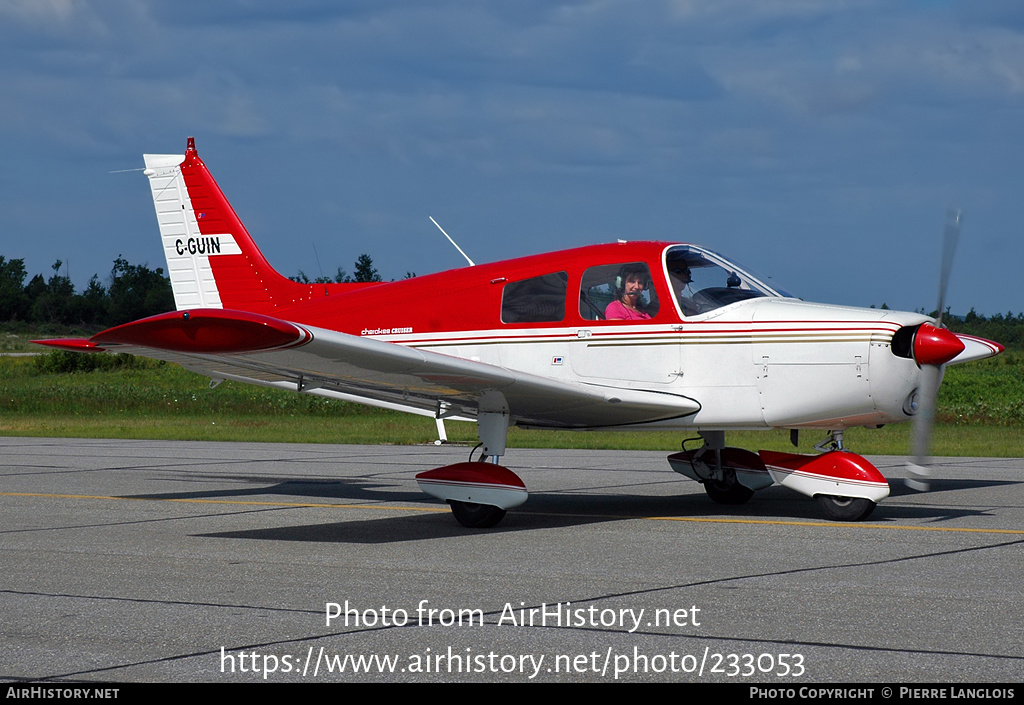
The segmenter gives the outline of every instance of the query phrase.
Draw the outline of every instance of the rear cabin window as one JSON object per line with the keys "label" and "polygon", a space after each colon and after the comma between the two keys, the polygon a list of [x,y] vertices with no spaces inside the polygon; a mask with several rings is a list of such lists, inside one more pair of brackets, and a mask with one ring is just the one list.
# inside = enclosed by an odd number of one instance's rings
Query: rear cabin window
{"label": "rear cabin window", "polygon": [[568,275],[563,271],[506,284],[503,291],[501,313],[502,323],[547,322],[559,322],[565,318]]}
{"label": "rear cabin window", "polygon": [[587,269],[582,279],[580,295],[580,316],[587,320],[607,320],[640,321],[652,319],[657,315],[660,305],[648,266],[642,262],[632,262],[592,267]]}

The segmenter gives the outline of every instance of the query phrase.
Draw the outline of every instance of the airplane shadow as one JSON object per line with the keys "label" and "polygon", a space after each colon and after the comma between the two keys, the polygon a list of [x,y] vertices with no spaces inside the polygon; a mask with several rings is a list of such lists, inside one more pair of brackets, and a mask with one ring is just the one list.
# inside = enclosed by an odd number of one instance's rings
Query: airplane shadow
{"label": "airplane shadow", "polygon": [[[202,537],[333,543],[378,544],[446,538],[472,538],[512,532],[545,530],[652,517],[688,519],[747,519],[753,521],[825,521],[817,501],[778,486],[758,492],[749,503],[737,507],[714,504],[701,492],[663,496],[569,492],[532,493],[526,505],[510,511],[499,525],[490,529],[465,529],[447,512],[411,513],[372,519],[197,534]],[[206,491],[130,495],[134,498],[163,500],[180,499],[203,500],[282,497],[293,498],[294,503],[367,502],[366,510],[373,510],[377,504],[401,503],[443,509],[445,505],[417,491],[406,491],[391,483],[360,480],[302,480],[286,479],[274,485]],[[866,521],[872,523],[911,520],[938,522],[967,517],[989,515],[988,510],[928,505],[900,505],[883,502]],[[933,480],[932,493],[951,492],[1019,484],[1012,481]],[[894,479],[891,491],[892,498],[919,495]]]}
{"label": "airplane shadow", "polygon": [[[923,494],[935,494],[945,492],[1018,485],[1018,482],[1006,480],[982,480],[974,478],[966,478],[962,479],[934,479],[930,481],[930,489]],[[909,496],[921,496],[921,492],[909,488],[902,479],[890,479],[890,497]]]}
{"label": "airplane shadow", "polygon": [[248,497],[293,497],[297,502],[319,500],[408,502],[425,502],[428,498],[420,491],[403,491],[388,482],[377,482],[362,480],[334,479],[330,480],[279,479],[276,484],[266,485],[267,478],[254,479],[247,477],[227,478],[217,476],[216,481],[235,480],[252,484],[251,488],[235,488],[215,490],[159,493],[149,493],[124,496],[135,499],[179,500],[195,500],[238,499]]}
{"label": "airplane shadow", "polygon": [[[205,537],[236,538],[283,541],[304,541],[338,543],[382,544],[443,538],[471,539],[495,534],[556,529],[656,516],[678,515],[688,502],[686,497],[586,496],[533,494],[530,498],[528,510],[511,510],[498,526],[488,529],[468,529],[459,525],[449,511],[425,514],[394,516],[374,519],[200,534]],[[440,509],[445,509],[439,501],[427,499],[421,503]]]}
{"label": "airplane shadow", "polygon": [[[901,479],[890,480],[890,496],[877,505],[873,513],[866,518],[863,523],[883,524],[890,522],[909,520],[940,522],[956,519],[991,515],[991,510],[959,506],[939,505],[934,502],[918,504],[899,504],[899,498],[934,497],[945,492],[960,492],[976,489],[987,489],[1019,485],[1014,481],[966,479],[960,480],[932,480],[930,492],[922,493],[906,487]],[[748,507],[755,510],[760,509],[763,519],[770,519],[769,510],[772,516],[787,514],[796,519],[818,521],[826,520],[815,499],[797,494],[780,487],[774,487],[758,492],[748,505],[738,508],[742,510]],[[775,502],[776,506],[767,511],[764,506],[758,507],[758,500]]]}

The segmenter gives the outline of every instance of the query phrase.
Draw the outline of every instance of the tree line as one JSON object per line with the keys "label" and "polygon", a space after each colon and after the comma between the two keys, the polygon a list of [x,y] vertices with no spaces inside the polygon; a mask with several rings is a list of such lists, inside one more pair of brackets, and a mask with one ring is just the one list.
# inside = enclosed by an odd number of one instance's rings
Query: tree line
{"label": "tree line", "polygon": [[53,272],[49,279],[38,273],[26,282],[27,273],[23,259],[8,259],[0,255],[0,322],[25,322],[30,324],[99,327],[108,327],[175,309],[170,282],[161,268],[151,269],[145,265],[132,264],[120,255],[114,262],[110,276],[105,284],[95,274],[83,291],[78,292],[69,277],[61,274],[62,260],[57,260],[52,267]]}
{"label": "tree line", "polygon": [[1009,311],[1005,314],[996,314],[987,317],[978,313],[972,308],[964,317],[946,313],[943,317],[943,322],[951,331],[977,336],[1000,343],[1008,349],[1024,350],[1024,312],[1015,314]]}
{"label": "tree line", "polygon": [[[297,275],[290,277],[293,281],[305,284],[314,283],[341,283],[364,282],[381,282],[382,278],[374,266],[371,257],[366,254],[361,254],[357,259],[354,265],[354,275],[350,276],[344,269],[338,267],[336,275],[332,278],[323,275],[312,280],[300,269]],[[406,278],[416,275],[407,273]]]}
{"label": "tree line", "polygon": [[[29,279],[23,259],[10,259],[0,256],[0,323],[20,322],[40,326],[72,326],[105,328],[173,310],[175,306],[170,281],[162,268],[151,269],[146,265],[132,264],[120,255],[114,261],[110,274],[105,283],[94,274],[85,289],[78,292],[69,277],[60,273],[64,263],[58,259],[51,267],[52,273],[48,278],[39,273]],[[319,277],[312,282],[375,282],[382,280],[369,255],[361,254],[355,263],[353,277],[339,267],[335,278]],[[292,280],[304,283],[312,283],[301,270]]]}

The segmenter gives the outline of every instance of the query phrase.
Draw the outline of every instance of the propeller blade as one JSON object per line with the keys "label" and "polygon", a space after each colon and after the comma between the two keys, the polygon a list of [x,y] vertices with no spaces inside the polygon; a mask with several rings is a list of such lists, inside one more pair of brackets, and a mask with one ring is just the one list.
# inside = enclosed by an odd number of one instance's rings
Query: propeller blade
{"label": "propeller blade", "polygon": [[940,270],[939,291],[937,311],[936,327],[940,327],[944,311],[946,293],[954,256],[961,230],[962,216],[962,210],[947,210],[943,241],[942,256]]}
{"label": "propeller blade", "polygon": [[[912,449],[913,460],[907,463],[908,476],[905,482],[909,488],[919,491],[929,491],[932,473],[928,465],[928,456],[939,389],[944,371],[944,359],[949,352],[941,335],[946,293],[954,255],[961,231],[962,211],[950,209],[946,214],[940,273],[937,314],[932,336],[928,341],[929,352],[937,352],[931,357],[915,355],[915,359],[937,359],[937,363],[920,363],[920,383],[918,393],[918,412],[914,422]],[[958,352],[952,352],[954,358]]]}
{"label": "propeller blade", "polygon": [[943,373],[943,365],[922,365],[921,370],[918,403],[918,412],[914,422],[912,446],[913,460],[907,463],[908,476],[905,482],[908,487],[917,491],[928,491],[930,487],[931,470],[928,466],[928,456],[938,392]]}

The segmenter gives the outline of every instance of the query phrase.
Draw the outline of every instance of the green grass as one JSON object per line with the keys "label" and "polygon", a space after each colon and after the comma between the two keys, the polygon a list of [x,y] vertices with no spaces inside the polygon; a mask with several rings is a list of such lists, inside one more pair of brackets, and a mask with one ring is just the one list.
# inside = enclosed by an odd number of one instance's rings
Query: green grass
{"label": "green grass", "polygon": [[32,325],[22,322],[5,322],[0,324],[0,353],[39,353],[42,349],[39,345],[32,344],[32,340],[51,338],[86,337],[100,331],[99,327],[91,329],[58,325],[49,326],[43,325]]}
{"label": "green grass", "polygon": [[[68,354],[24,358],[0,357],[0,435],[239,441],[395,444],[430,443],[437,437],[433,420],[295,393],[227,382],[211,390],[206,379],[175,366],[138,358]],[[949,368],[940,398],[939,420],[932,449],[935,455],[1018,457],[1024,454],[1022,403],[1024,399],[1024,353],[1009,353],[991,360]],[[511,430],[509,447],[678,450],[682,439],[696,434],[669,432],[576,432]],[[874,430],[855,428],[847,430],[846,445],[860,454],[908,454],[911,425],[905,424]],[[791,450],[788,431],[730,432],[729,444],[754,449]],[[447,431],[451,441],[476,444],[475,424],[447,422]],[[70,373],[53,371],[86,360],[102,362],[102,368]],[[825,434],[805,430],[800,437],[800,452],[807,452]]]}
{"label": "green grass", "polygon": [[1016,426],[1024,429],[1024,352],[1008,351],[999,356],[975,362],[947,367],[940,393],[938,414],[941,421],[952,424],[976,424],[980,423]]}
{"label": "green grass", "polygon": [[31,352],[35,353],[39,352],[39,347],[31,343],[33,337],[30,333],[2,332],[0,335],[0,353],[18,353]]}

